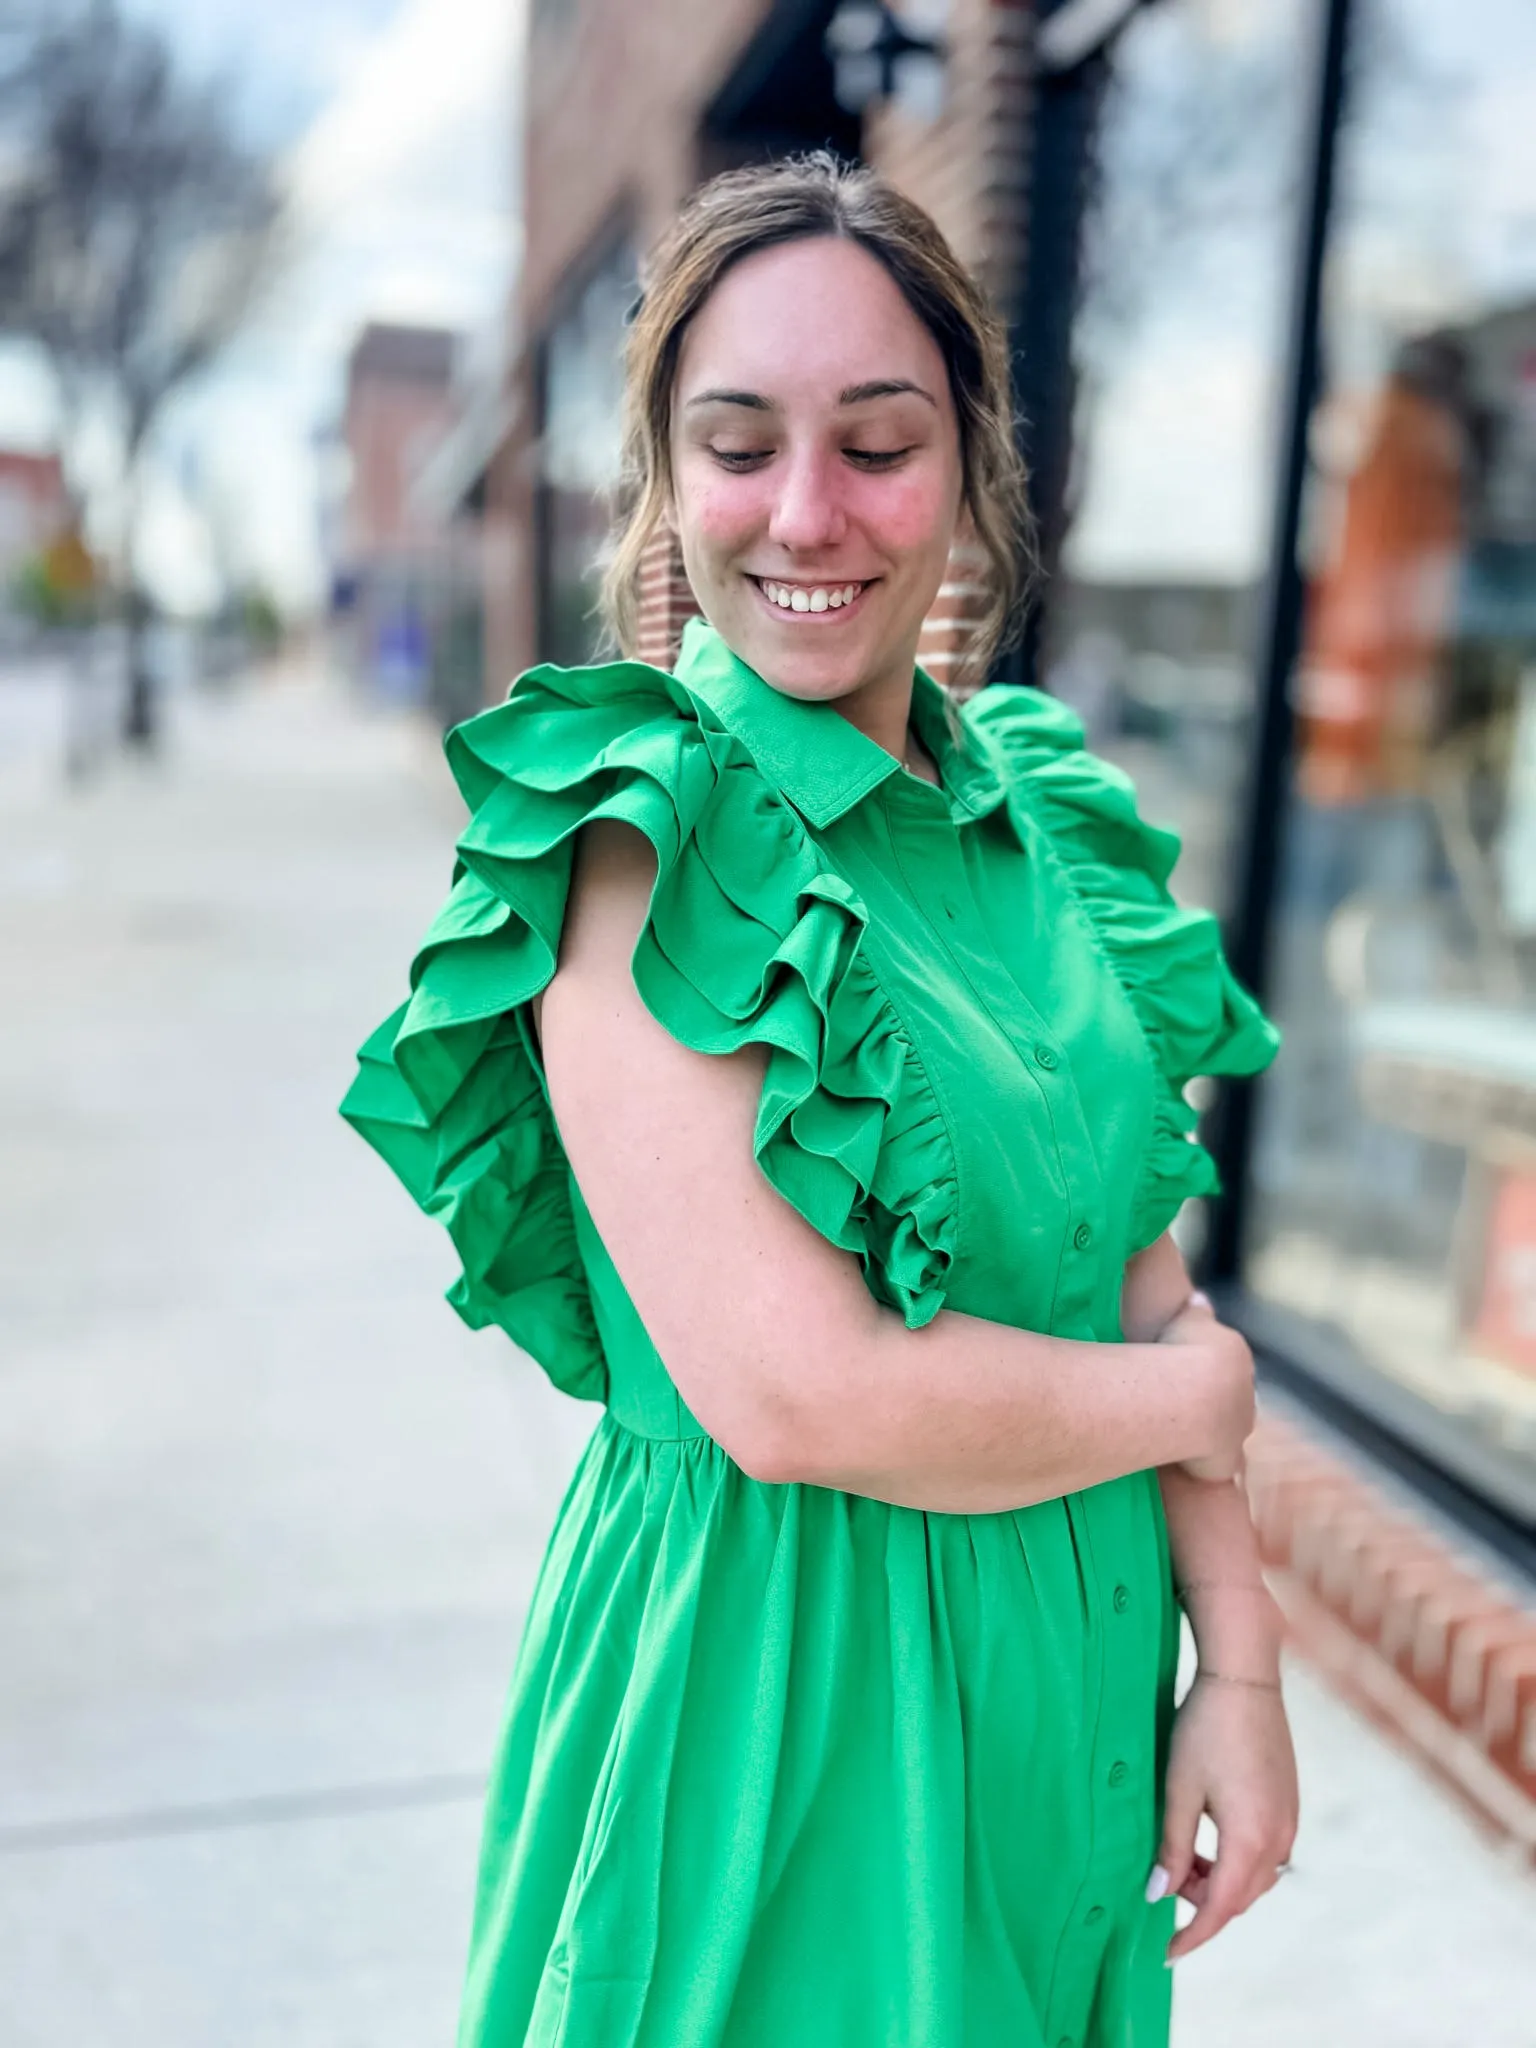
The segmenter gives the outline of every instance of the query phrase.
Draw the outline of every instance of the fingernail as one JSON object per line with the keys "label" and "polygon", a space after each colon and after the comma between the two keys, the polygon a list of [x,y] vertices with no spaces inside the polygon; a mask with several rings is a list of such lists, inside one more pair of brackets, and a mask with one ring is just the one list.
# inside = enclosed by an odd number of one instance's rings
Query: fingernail
{"label": "fingernail", "polygon": [[1145,1897],[1148,1903],[1153,1903],[1161,1899],[1167,1893],[1169,1885],[1169,1873],[1161,1864],[1153,1865],[1145,1890]]}

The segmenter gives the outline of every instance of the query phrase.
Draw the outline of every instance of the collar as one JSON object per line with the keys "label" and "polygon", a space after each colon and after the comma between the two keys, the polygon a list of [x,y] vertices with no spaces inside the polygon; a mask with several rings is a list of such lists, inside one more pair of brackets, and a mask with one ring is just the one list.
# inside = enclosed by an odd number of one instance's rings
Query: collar
{"label": "collar", "polygon": [[[676,674],[690,694],[709,707],[723,726],[744,743],[762,771],[812,825],[823,829],[837,821],[891,776],[910,771],[828,704],[804,702],[775,689],[738,658],[706,620],[694,616],[685,627]],[[919,667],[915,672],[911,724],[935,763],[955,822],[986,815],[1003,801],[1003,788],[970,726],[959,724],[960,740],[952,732],[949,705],[941,687]]]}

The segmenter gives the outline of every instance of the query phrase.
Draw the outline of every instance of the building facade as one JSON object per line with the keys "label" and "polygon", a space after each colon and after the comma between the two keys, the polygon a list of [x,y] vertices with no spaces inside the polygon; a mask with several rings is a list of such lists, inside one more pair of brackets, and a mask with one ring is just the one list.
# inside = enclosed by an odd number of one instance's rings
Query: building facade
{"label": "building facade", "polygon": [[462,337],[447,329],[376,322],[364,327],[348,357],[341,431],[348,480],[330,541],[339,621],[353,672],[382,694],[427,703],[445,724],[469,714],[482,698],[485,667],[484,596],[492,581],[483,495],[475,478],[465,479],[459,442],[480,424],[461,374]]}
{"label": "building facade", "polygon": [[0,449],[0,575],[9,580],[28,559],[39,555],[64,532],[70,523],[71,509],[60,460],[57,456]]}

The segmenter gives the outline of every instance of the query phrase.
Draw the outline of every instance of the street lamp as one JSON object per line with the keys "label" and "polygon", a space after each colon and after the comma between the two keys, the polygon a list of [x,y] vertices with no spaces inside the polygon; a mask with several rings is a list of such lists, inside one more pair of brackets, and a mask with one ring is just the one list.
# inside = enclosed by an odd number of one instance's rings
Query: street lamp
{"label": "street lamp", "polygon": [[942,98],[944,45],[940,36],[926,32],[926,25],[947,13],[947,0],[937,5],[916,0],[899,11],[882,0],[843,0],[825,31],[825,48],[834,68],[834,92],[839,104],[850,113],[861,114],[877,100],[898,100],[916,112],[936,114]]}

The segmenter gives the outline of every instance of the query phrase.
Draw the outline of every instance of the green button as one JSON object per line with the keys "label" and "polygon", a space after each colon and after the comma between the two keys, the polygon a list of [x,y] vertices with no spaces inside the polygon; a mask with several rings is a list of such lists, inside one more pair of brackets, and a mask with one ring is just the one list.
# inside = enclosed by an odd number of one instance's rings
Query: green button
{"label": "green button", "polygon": [[1091,1242],[1093,1233],[1090,1225],[1085,1222],[1079,1224],[1075,1230],[1073,1240],[1075,1247],[1079,1250],[1085,1250]]}
{"label": "green button", "polygon": [[1035,1049],[1035,1057],[1038,1064],[1047,1071],[1054,1070],[1058,1064],[1058,1056],[1050,1046],[1045,1044],[1039,1044]]}
{"label": "green button", "polygon": [[1128,1609],[1130,1602],[1129,1589],[1123,1584],[1119,1584],[1113,1589],[1112,1602],[1114,1609],[1117,1613],[1123,1613]]}
{"label": "green button", "polygon": [[1087,1925],[1098,1925],[1105,1917],[1105,1908],[1101,1905],[1094,1905],[1086,1912],[1085,1919]]}
{"label": "green button", "polygon": [[1113,1787],[1118,1787],[1124,1784],[1129,1775],[1129,1767],[1124,1761],[1116,1761],[1110,1768],[1108,1774],[1108,1782]]}

